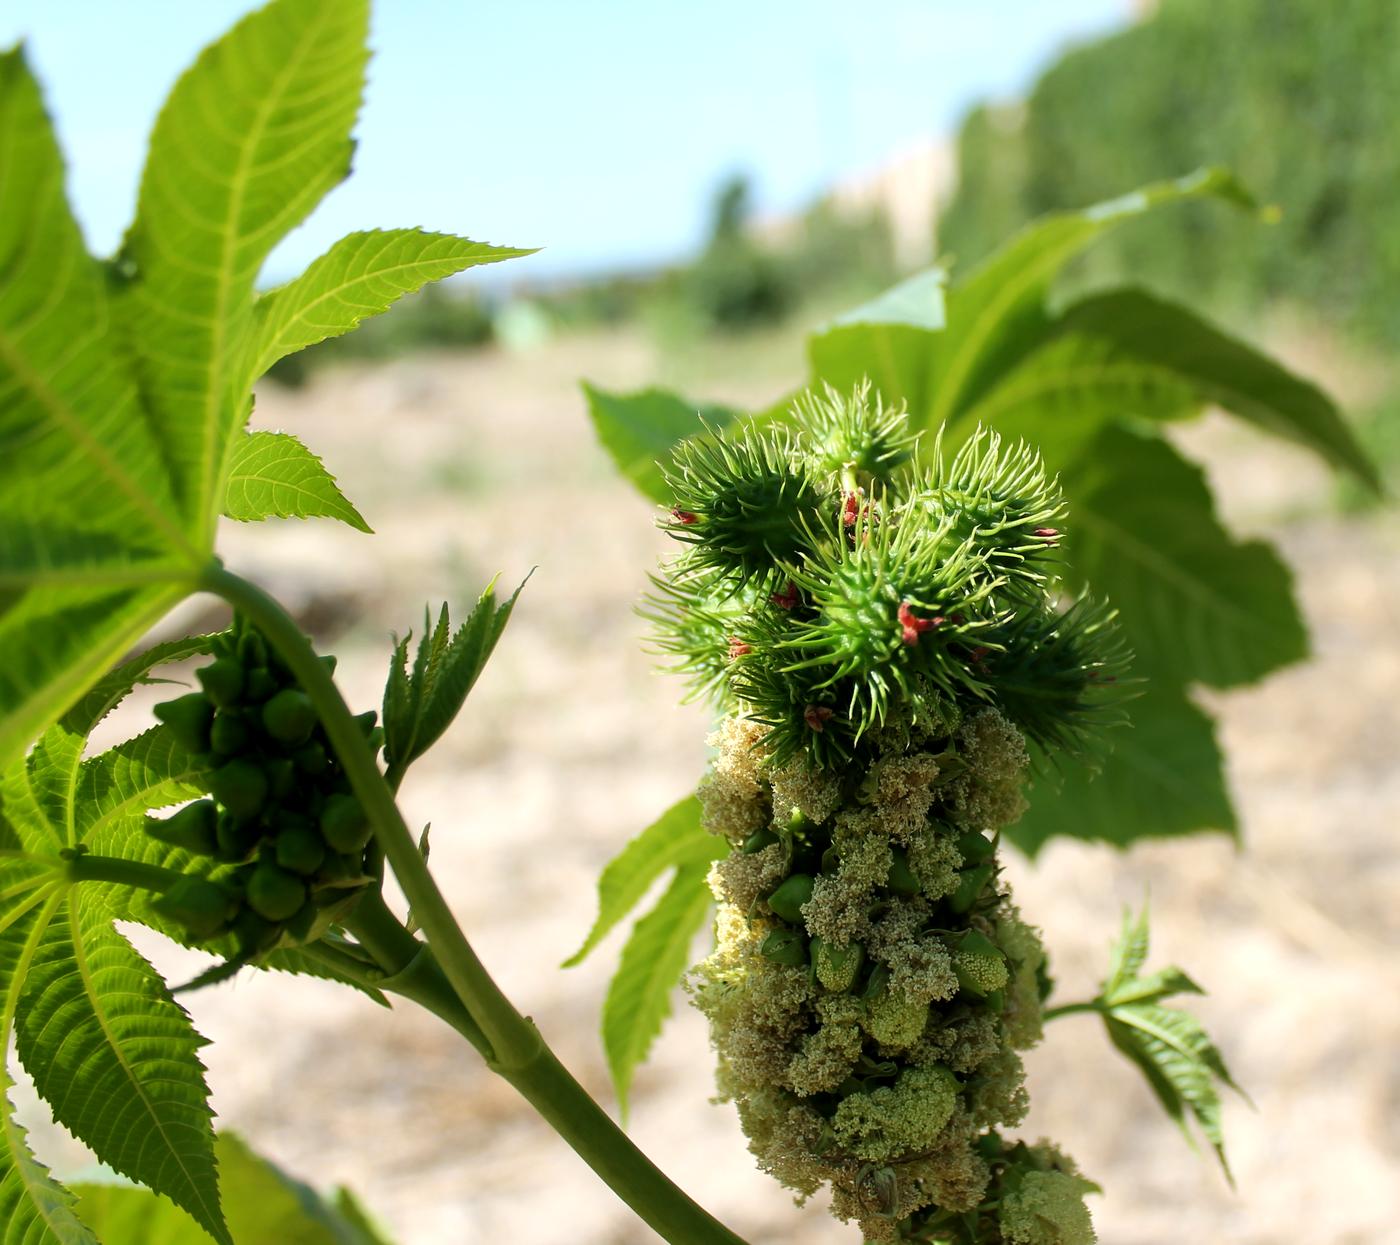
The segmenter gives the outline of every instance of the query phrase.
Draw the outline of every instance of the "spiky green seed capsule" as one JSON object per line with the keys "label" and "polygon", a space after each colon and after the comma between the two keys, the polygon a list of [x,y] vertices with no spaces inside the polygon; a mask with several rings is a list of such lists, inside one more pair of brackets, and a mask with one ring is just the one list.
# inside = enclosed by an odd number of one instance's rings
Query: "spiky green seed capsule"
{"label": "spiky green seed capsule", "polygon": [[354,796],[337,793],[327,798],[320,819],[320,828],[326,842],[331,849],[337,852],[350,854],[362,851],[371,837],[371,828],[362,806]]}
{"label": "spiky green seed capsule", "polygon": [[210,731],[214,717],[214,707],[203,693],[192,693],[155,705],[153,711],[155,718],[164,723],[181,746],[191,753],[208,752],[210,745]]}
{"label": "spiky green seed capsule", "polygon": [[246,819],[254,817],[262,810],[269,794],[269,784],[264,771],[254,762],[236,757],[212,773],[209,780],[211,793],[235,818]]}
{"label": "spiky green seed capsule", "polygon": [[768,905],[776,915],[789,922],[797,923],[802,921],[802,906],[813,898],[814,880],[810,875],[799,873],[791,876],[778,886],[768,897]]}
{"label": "spiky green seed capsule", "polygon": [[220,657],[210,664],[196,671],[196,675],[210,701],[219,708],[235,707],[243,691],[245,675],[244,668],[237,659],[230,657]]}
{"label": "spiky green seed capsule", "polygon": [[212,855],[218,850],[217,828],[218,810],[211,800],[199,800],[188,805],[165,819],[149,816],[145,820],[146,832],[155,839],[197,854]]}
{"label": "spiky green seed capsule", "polygon": [[317,714],[309,697],[299,689],[287,688],[275,694],[262,706],[261,715],[264,727],[272,738],[289,748],[297,748],[308,741],[317,723]]}
{"label": "spiky green seed capsule", "polygon": [[262,861],[253,870],[247,883],[247,901],[250,907],[266,920],[274,922],[285,921],[300,909],[307,897],[305,884],[291,873],[267,861]]}

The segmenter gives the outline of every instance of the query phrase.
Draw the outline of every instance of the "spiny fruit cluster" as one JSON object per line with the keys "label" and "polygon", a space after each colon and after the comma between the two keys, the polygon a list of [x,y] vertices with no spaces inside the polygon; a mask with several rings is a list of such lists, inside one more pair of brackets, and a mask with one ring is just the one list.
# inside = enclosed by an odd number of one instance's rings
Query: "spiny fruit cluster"
{"label": "spiny fruit cluster", "polygon": [[1030,740],[1046,753],[1086,747],[1110,700],[1121,655],[1106,608],[1062,600],[1053,573],[1063,502],[1032,451],[977,435],[948,463],[917,470],[905,415],[880,408],[864,389],[800,403],[793,427],[746,430],[682,447],[669,477],[677,500],[665,525],[688,549],[660,575],[650,608],[661,646],[717,698],[728,715],[711,741],[718,753],[700,792],[706,825],[733,848],[710,875],[719,906],[716,951],[692,975],[693,998],[710,1021],[722,1095],[734,1101],[760,1164],[804,1197],[829,1184],[837,1216],[857,1220],[869,1239],[984,1245],[1083,1245],[1095,1238],[1082,1197],[1092,1187],[1055,1148],[1003,1139],[1028,1108],[1019,1051],[1038,1041],[1048,979],[1040,939],[1021,919],[999,874],[999,831],[1021,816]]}
{"label": "spiny fruit cluster", "polygon": [[[330,747],[312,702],[256,628],[238,617],[231,629],[212,640],[213,661],[196,672],[202,689],[155,706],[155,714],[192,757],[209,794],[165,818],[147,817],[147,833],[161,842],[192,853],[205,869],[190,873],[156,901],[157,910],[183,927],[193,941],[202,942],[232,933],[240,960],[272,949],[314,941],[353,904],[367,882],[364,852],[371,836],[370,825]],[[373,710],[358,717],[373,749],[383,743]],[[333,670],[334,657],[321,659]]]}

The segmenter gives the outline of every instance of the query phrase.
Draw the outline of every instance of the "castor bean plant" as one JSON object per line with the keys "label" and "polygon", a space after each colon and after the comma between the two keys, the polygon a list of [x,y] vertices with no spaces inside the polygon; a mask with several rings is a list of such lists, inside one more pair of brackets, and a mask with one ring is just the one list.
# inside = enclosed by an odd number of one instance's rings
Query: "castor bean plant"
{"label": "castor bean plant", "polygon": [[[1052,1005],[1047,953],[1001,875],[1009,841],[1030,849],[1058,829],[1119,839],[1229,823],[1207,723],[1183,690],[1194,680],[1227,687],[1302,654],[1286,576],[1266,545],[1236,545],[1213,518],[1205,487],[1152,427],[1214,401],[1370,480],[1370,470],[1324,395],[1180,308],[1122,290],[1061,310],[1046,302],[1052,270],[1114,221],[1187,197],[1247,198],[1228,175],[1212,171],[1037,226],[945,297],[941,272],[925,273],[813,338],[813,385],[750,419],[653,392],[628,398],[589,391],[602,438],[683,548],[644,604],[664,652],[719,708],[710,775],[608,866],[587,951],[671,868],[672,882],[631,936],[603,1013],[607,1050],[621,1097],[659,1027],[697,931],[717,903],[716,946],[687,979],[715,1039],[722,1095],[736,1104],[757,1160],[801,1196],[821,1187],[870,1240],[1067,1245],[1092,1239],[1084,1177],[1054,1144],[1016,1136],[1027,1102],[1018,1055],[1056,1014],[1095,1012],[1179,1121],[1193,1117],[1218,1151],[1224,1061],[1194,1019],[1162,1001],[1198,987],[1176,968],[1146,973],[1146,918],[1131,916],[1097,998]],[[174,989],[206,988],[243,970],[311,974],[434,1012],[524,1097],[640,1218],[671,1245],[740,1245],[654,1166],[566,1070],[489,974],[455,919],[395,798],[408,769],[450,728],[507,625],[515,599],[488,589],[455,627],[447,606],[392,645],[381,705],[354,711],[296,620],[215,552],[218,520],[325,517],[370,530],[314,453],[291,434],[247,430],[253,383],[281,358],[352,328],[431,280],[528,252],[412,229],[351,233],[286,285],[255,288],[268,253],[347,172],[366,59],[367,0],[271,0],[205,51],[177,83],[155,123],[133,223],[115,257],[93,258],[66,203],[61,153],[22,48],[0,54],[0,694],[0,1032],[61,1124],[131,1186],[64,1189],[33,1154],[0,1076],[0,1245],[120,1245],[207,1237],[224,1245],[267,1239],[248,1212],[288,1194],[235,1137],[215,1136],[198,1035],[171,988],[117,927],[131,921],[213,954],[216,966]],[[146,730],[101,751],[89,736],[136,685],[176,676],[193,662],[196,687],[164,696]],[[1168,797],[1119,765],[1112,738],[1133,729],[1173,752],[1186,776]],[[213,594],[234,611],[227,630],[149,643],[149,630],[193,594]],[[339,1241],[373,1239],[351,1200],[321,1207],[291,1198]],[[1175,657],[1151,622],[1166,616],[1184,641]],[[1152,499],[1149,567],[1132,566]],[[276,1046],[251,1053],[276,1077]]]}

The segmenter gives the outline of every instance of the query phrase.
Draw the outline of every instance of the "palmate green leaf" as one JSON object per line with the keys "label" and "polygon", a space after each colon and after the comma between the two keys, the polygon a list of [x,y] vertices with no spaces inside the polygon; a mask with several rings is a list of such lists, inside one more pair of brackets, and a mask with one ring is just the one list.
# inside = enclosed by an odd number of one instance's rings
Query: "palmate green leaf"
{"label": "palmate green leaf", "polygon": [[219,1242],[230,1242],[220,1209],[213,1150],[212,1115],[197,1050],[206,1043],[194,1030],[186,1013],[173,1001],[163,980],[113,927],[106,907],[86,887],[69,887],[65,903],[49,923],[20,988],[16,1028],[18,1055],[57,1120],[82,1140],[109,1166],[165,1195],[188,1212]]}
{"label": "palmate green leaf", "polygon": [[326,517],[337,519],[366,534],[372,530],[355,507],[346,499],[320,459],[292,434],[257,431],[242,434],[236,441],[231,460],[223,507],[225,516],[240,521],[258,521],[271,517],[291,518]]}
{"label": "palmate green leaf", "polygon": [[[221,1193],[228,1208],[228,1222],[235,1245],[388,1245],[366,1223],[357,1205],[328,1201],[259,1156],[234,1134],[221,1132],[216,1143]],[[144,1189],[114,1184],[77,1185],[79,1215],[99,1234],[104,1245],[207,1245],[208,1237],[187,1214]]]}
{"label": "palmate green leaf", "polygon": [[480,265],[533,254],[533,250],[491,246],[455,236],[412,229],[359,231],[343,237],[296,279],[267,293],[256,301],[246,380],[249,384],[279,359],[313,344],[350,331],[364,319],[387,310],[399,297],[432,282]]}
{"label": "palmate green leaf", "polygon": [[429,615],[425,612],[424,629],[410,670],[408,662],[410,636],[399,642],[392,657],[383,703],[386,761],[398,772],[431,747],[456,717],[499,640],[525,582],[502,604],[496,605],[494,582],[486,588],[466,621],[453,633],[446,602],[442,607],[436,626],[431,626]]}
{"label": "palmate green leaf", "polygon": [[687,438],[704,433],[707,426],[718,433],[741,416],[731,408],[713,404],[693,403],[658,388],[630,394],[609,393],[585,383],[583,387],[597,436],[623,475],[646,497],[658,504],[668,505],[672,502],[658,463],[669,462],[674,447]]}
{"label": "palmate green leaf", "polygon": [[727,855],[728,845],[723,839],[702,829],[699,799],[692,795],[677,802],[630,842],[604,869],[598,881],[598,915],[583,943],[575,953],[562,963],[562,967],[572,967],[582,962],[606,935],[633,910],[654,883],[672,868],[706,865]]}
{"label": "palmate green leaf", "polygon": [[[0,1245],[98,1245],[97,1238],[74,1216],[72,1195],[53,1181],[29,1149],[25,1132],[15,1119],[9,1095],[12,1084],[4,1059],[0,1057]],[[56,908],[62,901],[62,891],[51,884],[5,897],[5,887],[0,885],[0,1050],[8,1051],[20,998],[20,987],[28,973]]]}
{"label": "palmate green leaf", "polygon": [[1029,809],[1004,834],[1021,850],[1033,857],[1051,837],[1062,836],[1104,841],[1124,847],[1141,838],[1183,835],[1205,829],[1237,833],[1237,820],[1224,781],[1223,762],[1212,721],[1178,689],[1149,687],[1143,695],[1125,705],[1130,724],[1112,731],[1112,749],[1096,770],[1078,762],[1046,760],[1028,787]]}
{"label": "palmate green leaf", "polygon": [[203,53],[177,83],[155,122],[135,216],[118,262],[128,277],[123,299],[151,415],[178,483],[178,499],[200,546],[209,546],[215,516],[209,499],[222,500],[231,447],[248,414],[246,357],[253,334],[254,281],[269,252],[349,172],[352,130],[363,84],[368,16],[367,0],[277,0],[245,18]]}
{"label": "palmate green leaf", "polygon": [[1141,977],[1149,946],[1146,908],[1136,917],[1125,910],[1121,938],[1113,950],[1109,975],[1096,1002],[1112,1043],[1140,1069],[1168,1114],[1181,1128],[1188,1141],[1195,1145],[1187,1121],[1188,1112],[1213,1148],[1228,1179],[1230,1174],[1225,1155],[1218,1082],[1244,1095],[1230,1075],[1220,1053],[1195,1017],[1181,1010],[1162,1006],[1160,1000],[1177,993],[1203,993],[1200,987],[1178,968],[1172,967]]}
{"label": "palmate green leaf", "polygon": [[0,766],[4,765],[122,654],[137,636],[187,591],[188,582],[207,558],[179,509],[159,437],[146,418],[133,377],[110,329],[114,311],[101,268],[89,257],[64,197],[62,163],[38,89],[20,50],[0,54],[0,644],[7,658],[0,670]]}
{"label": "palmate green leaf", "polygon": [[689,962],[691,946],[714,902],[705,882],[709,867],[708,860],[683,864],[654,908],[637,922],[622,952],[618,969],[610,984],[602,1011],[602,1036],[610,1070],[624,1120],[628,1109],[628,1097],[635,1070],[644,1060],[670,1011],[670,998]]}

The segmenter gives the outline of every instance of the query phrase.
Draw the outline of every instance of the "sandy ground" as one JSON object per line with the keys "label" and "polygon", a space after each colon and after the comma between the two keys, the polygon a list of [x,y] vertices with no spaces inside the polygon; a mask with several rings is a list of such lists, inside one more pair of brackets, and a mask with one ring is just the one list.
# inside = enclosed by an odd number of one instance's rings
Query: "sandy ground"
{"label": "sandy ground", "polygon": [[[1238,1190],[1189,1148],[1088,1017],[1061,1020],[1029,1061],[1035,1107],[1025,1132],[1056,1137],[1104,1187],[1095,1218],[1107,1245],[1222,1242],[1250,1245],[1380,1245],[1400,1241],[1400,775],[1400,527],[1390,518],[1347,524],[1326,514],[1327,481],[1299,456],[1210,422],[1188,438],[1211,465],[1232,522],[1271,534],[1294,567],[1317,651],[1314,661],[1217,703],[1245,831],[1243,852],[1219,836],[1138,847],[1127,853],[1064,841],[1010,868],[1023,910],[1044,929],[1066,1000],[1092,990],[1123,907],[1151,891],[1156,961],[1181,963],[1212,992],[1197,1005],[1254,1105],[1229,1100],[1225,1119]],[[592,920],[595,875],[626,839],[693,784],[704,763],[705,712],[676,706],[680,686],[651,672],[631,608],[661,547],[646,505],[621,484],[591,440],[576,379],[629,387],[655,381],[658,363],[642,343],[618,338],[559,342],[538,355],[441,358],[329,374],[303,395],[263,394],[257,422],[298,432],[319,450],[380,534],[373,539],[324,523],[228,530],[227,560],[285,597],[340,655],[344,685],[357,708],[377,705],[390,632],[417,625],[425,599],[464,609],[495,571],[510,585],[538,567],[496,657],[453,732],[411,775],[403,799],[411,823],[433,822],[433,866],[485,962],[589,1089],[612,1102],[595,1025],[619,936],[579,970],[558,971]],[[316,1185],[353,1185],[403,1245],[635,1245],[655,1240],[552,1133],[443,1026],[406,1006],[389,1013],[338,987],[248,973],[233,983],[190,997],[222,1122]],[[684,1187],[755,1245],[856,1241],[816,1204],[795,1211],[785,1191],[754,1169],[729,1108],[709,1105],[711,1062],[701,1021],[682,1004],[635,1088],[631,1134]],[[704,383],[708,397],[765,398],[797,374],[793,374]],[[86,1160],[30,1106],[46,1155],[69,1175]],[[172,975],[188,972],[191,957],[147,937],[140,944]],[[136,729],[141,698],[111,729]]]}

